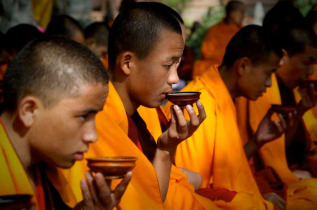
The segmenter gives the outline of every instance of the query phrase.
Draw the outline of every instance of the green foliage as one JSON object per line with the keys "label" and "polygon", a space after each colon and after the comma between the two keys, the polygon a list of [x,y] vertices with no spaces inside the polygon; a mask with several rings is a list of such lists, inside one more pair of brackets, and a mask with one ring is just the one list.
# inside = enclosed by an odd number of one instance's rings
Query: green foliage
{"label": "green foliage", "polygon": [[161,2],[168,6],[175,9],[176,11],[181,12],[184,8],[185,3],[189,2],[187,1],[189,0],[163,0],[163,2]]}
{"label": "green foliage", "polygon": [[295,0],[294,4],[301,12],[305,17],[309,11],[310,11],[313,6],[313,5],[317,4],[317,0]]}
{"label": "green foliage", "polygon": [[195,54],[196,59],[200,59],[200,51],[201,45],[208,28],[214,25],[219,22],[223,19],[225,15],[225,11],[223,7],[217,7],[213,8],[210,8],[210,10],[207,14],[202,17],[202,20],[199,26],[193,34],[192,34],[187,42],[187,45],[192,49]]}

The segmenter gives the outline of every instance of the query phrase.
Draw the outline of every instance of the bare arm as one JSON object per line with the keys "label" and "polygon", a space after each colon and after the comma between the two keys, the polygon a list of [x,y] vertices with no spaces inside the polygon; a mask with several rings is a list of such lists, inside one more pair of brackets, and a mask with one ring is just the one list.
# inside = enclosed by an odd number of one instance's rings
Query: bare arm
{"label": "bare arm", "polygon": [[197,104],[199,115],[197,115],[193,109],[189,104],[186,108],[190,117],[190,121],[186,120],[182,111],[178,106],[174,105],[171,109],[172,115],[169,128],[159,137],[158,142],[158,147],[153,161],[153,165],[157,175],[160,187],[162,199],[164,201],[166,197],[167,192],[169,183],[171,168],[176,150],[178,144],[193,134],[206,117],[205,111],[203,105],[198,101]]}

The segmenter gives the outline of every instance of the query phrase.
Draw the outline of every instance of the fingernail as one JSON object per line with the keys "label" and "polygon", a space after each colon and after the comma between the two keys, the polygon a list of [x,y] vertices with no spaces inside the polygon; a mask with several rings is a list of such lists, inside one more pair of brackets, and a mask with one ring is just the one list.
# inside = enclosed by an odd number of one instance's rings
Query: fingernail
{"label": "fingernail", "polygon": [[80,186],[83,187],[84,185],[85,180],[82,179],[80,182]]}
{"label": "fingernail", "polygon": [[192,110],[192,106],[190,105],[186,105],[187,110]]}
{"label": "fingernail", "polygon": [[199,101],[198,100],[196,104],[199,106],[202,106],[202,103]]}
{"label": "fingernail", "polygon": [[179,106],[178,105],[174,105],[174,109],[176,110],[180,110]]}

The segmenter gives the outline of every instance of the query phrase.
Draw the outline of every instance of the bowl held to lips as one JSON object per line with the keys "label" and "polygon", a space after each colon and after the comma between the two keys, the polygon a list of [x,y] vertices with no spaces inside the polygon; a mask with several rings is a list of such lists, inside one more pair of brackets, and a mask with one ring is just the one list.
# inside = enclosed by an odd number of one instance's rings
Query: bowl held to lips
{"label": "bowl held to lips", "polygon": [[87,165],[90,169],[92,171],[95,173],[99,172],[102,173],[105,179],[118,179],[123,178],[126,174],[128,172],[134,168],[136,164],[137,157],[127,156],[114,156],[112,157],[107,157],[91,158],[87,158],[88,163],[87,164]]}
{"label": "bowl held to lips", "polygon": [[290,113],[294,113],[296,111],[296,107],[294,106],[285,106],[276,104],[272,104],[274,105],[271,105],[271,108],[274,112],[282,114],[283,117],[286,118],[287,118],[288,114]]}
{"label": "bowl held to lips", "polygon": [[312,83],[314,86],[315,91],[317,91],[317,80],[304,80],[306,81],[301,81],[300,84],[301,87],[305,88],[309,88]]}
{"label": "bowl held to lips", "polygon": [[192,105],[200,99],[200,92],[175,92],[167,94],[167,99],[174,104],[179,106],[182,110],[183,109],[189,104]]}

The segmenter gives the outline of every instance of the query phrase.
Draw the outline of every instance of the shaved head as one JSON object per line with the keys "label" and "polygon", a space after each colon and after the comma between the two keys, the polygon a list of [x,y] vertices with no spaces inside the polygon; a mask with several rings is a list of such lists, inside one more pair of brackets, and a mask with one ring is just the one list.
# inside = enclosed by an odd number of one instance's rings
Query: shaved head
{"label": "shaved head", "polygon": [[117,16],[110,30],[108,50],[109,56],[109,64],[110,70],[114,69],[117,57],[124,51],[134,52],[139,59],[145,58],[156,45],[159,40],[159,36],[162,30],[168,30],[176,33],[182,35],[181,27],[173,15],[168,10],[161,10],[162,6],[158,6],[159,3],[145,2],[141,2],[132,5],[132,6],[126,9]]}
{"label": "shaved head", "polygon": [[68,97],[73,97],[77,96],[79,88],[86,85],[93,85],[98,83],[107,84],[108,80],[107,72],[98,57],[84,46],[76,42],[63,37],[52,37],[48,36],[33,41],[23,48],[18,54],[7,70],[4,79],[4,110],[11,111],[15,111],[21,99],[28,95],[32,95],[40,98],[47,107],[53,106],[63,98]]}
{"label": "shaved head", "polygon": [[289,56],[292,56],[296,54],[304,52],[306,46],[310,46],[316,48],[317,48],[317,37],[312,28],[308,26],[303,23],[304,24],[299,24],[287,25],[283,27],[281,27],[275,32],[274,36],[277,41],[277,45],[280,49],[284,49],[288,52]]}
{"label": "shaved head", "polygon": [[234,64],[236,60],[245,57],[249,58],[252,62],[252,63],[256,65],[267,60],[271,52],[275,52],[279,56],[281,57],[281,52],[277,46],[275,39],[271,39],[267,37],[263,27],[254,25],[248,25],[239,30],[230,41],[227,46],[225,54],[223,60],[222,66],[226,66],[230,67]]}

